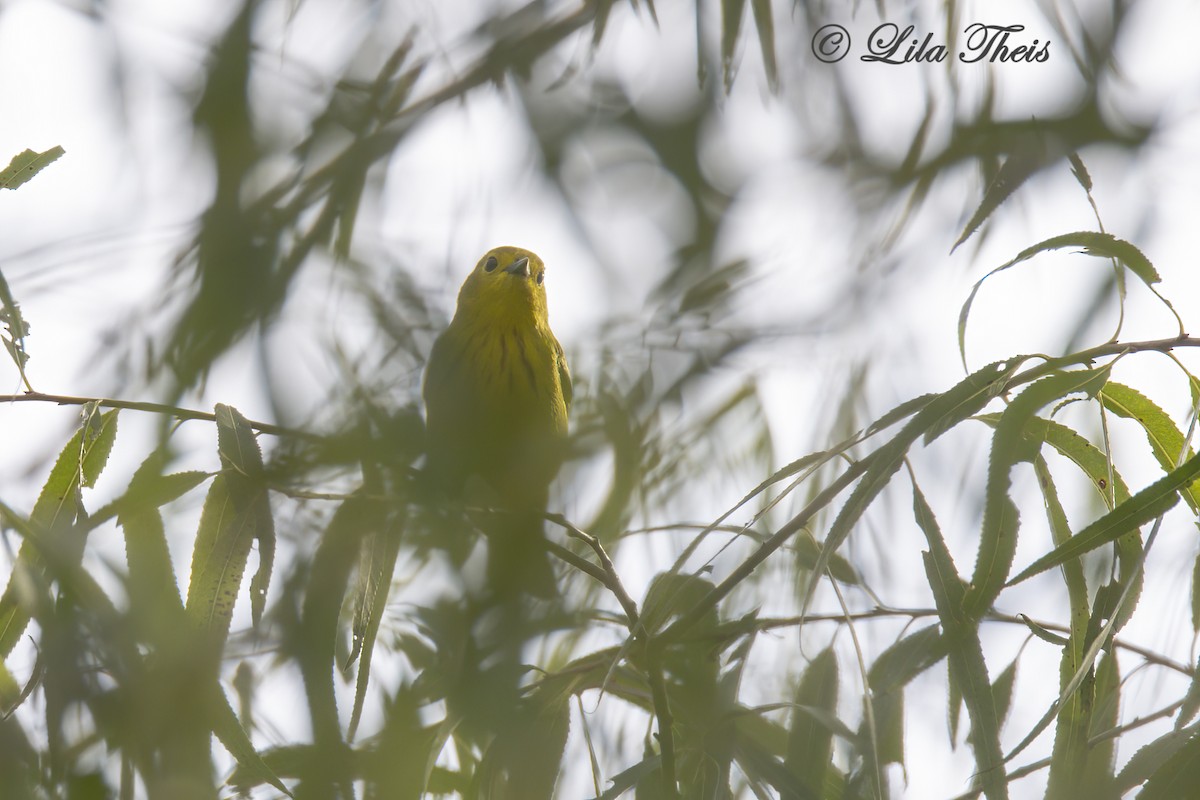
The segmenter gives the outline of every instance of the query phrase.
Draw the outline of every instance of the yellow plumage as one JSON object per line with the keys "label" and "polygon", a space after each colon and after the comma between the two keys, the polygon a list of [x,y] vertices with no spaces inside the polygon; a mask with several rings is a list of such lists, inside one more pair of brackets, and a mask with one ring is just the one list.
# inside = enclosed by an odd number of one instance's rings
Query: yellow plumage
{"label": "yellow plumage", "polygon": [[514,247],[498,247],[485,254],[460,289],[456,313],[447,330],[436,340],[427,365],[424,388],[430,473],[446,489],[457,494],[477,476],[488,488],[488,504],[507,512],[504,523],[490,526],[490,577],[493,582],[544,596],[554,590],[552,573],[540,540],[549,487],[563,460],[572,381],[562,349],[548,325],[544,262],[532,252]]}

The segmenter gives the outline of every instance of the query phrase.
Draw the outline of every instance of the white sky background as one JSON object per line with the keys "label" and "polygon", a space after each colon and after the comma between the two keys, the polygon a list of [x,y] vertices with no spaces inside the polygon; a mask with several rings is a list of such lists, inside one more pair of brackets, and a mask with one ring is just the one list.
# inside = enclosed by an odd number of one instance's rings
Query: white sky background
{"label": "white sky background", "polygon": [[[112,377],[94,370],[95,354],[114,325],[154,325],[179,298],[161,296],[168,270],[213,189],[200,144],[190,140],[189,90],[199,90],[208,38],[226,23],[218,3],[129,0],[108,4],[103,27],[65,2],[19,0],[0,4],[0,163],[26,148],[64,147],[67,155],[18,191],[0,193],[0,267],[32,326],[29,373],[39,391],[81,395],[115,392]],[[552,324],[568,350],[586,359],[594,324],[614,309],[639,315],[658,272],[647,269],[688,239],[691,222],[678,213],[680,189],[664,179],[648,195],[628,196],[614,177],[587,187],[583,232],[601,242],[599,261],[550,188],[529,177],[535,147],[508,90],[482,88],[466,104],[445,106],[412,135],[385,169],[389,188],[381,207],[365,207],[360,232],[369,244],[418,269],[419,281],[450,313],[457,285],[481,252],[498,243],[522,244],[540,253],[548,264]],[[985,240],[948,251],[982,191],[976,174],[962,176],[961,195],[936,190],[887,258],[898,264],[872,292],[871,317],[851,317],[825,337],[808,334],[744,359],[744,369],[764,380],[780,465],[828,443],[821,428],[832,423],[828,392],[850,364],[872,355],[869,396],[876,416],[903,399],[948,387],[962,375],[956,344],[957,313],[973,282],[1032,243],[1066,231],[1095,229],[1093,213],[1064,164],[1030,182],[997,216]],[[760,286],[747,313],[775,318],[829,304],[863,257],[863,236],[883,237],[854,224],[855,206],[840,176],[812,162],[810,131],[821,129],[822,97],[804,93],[819,70],[785,1],[775,11],[783,88],[779,97],[767,92],[749,16],[737,84],[710,132],[711,181],[738,188],[737,209],[717,240],[720,257],[751,257]],[[1161,130],[1138,157],[1097,149],[1083,151],[1106,230],[1141,247],[1163,276],[1162,290],[1190,328],[1200,329],[1200,302],[1192,241],[1200,173],[1200,63],[1191,34],[1200,26],[1200,8],[1183,0],[1142,0],[1117,51],[1125,83],[1107,88],[1122,109],[1160,118]],[[275,22],[262,24],[260,58],[278,63],[253,90],[287,98],[274,125],[284,137],[298,135],[287,107],[324,102],[324,77],[338,72],[366,25],[395,32],[396,42],[415,24],[419,51],[444,47],[417,94],[440,84],[476,54],[465,38],[492,3],[424,0],[369,10],[357,4],[301,4],[284,34],[278,24],[291,4],[274,3]],[[968,357],[973,367],[1017,353],[1057,350],[1082,276],[1102,273],[1104,262],[1059,253],[989,279],[976,302],[968,333]],[[697,89],[690,2],[659,0],[660,29],[619,5],[594,62],[586,38],[566,58],[585,73],[594,69],[619,82],[641,107],[669,117]],[[1193,660],[1186,606],[1196,529],[1178,512],[1170,517],[1147,568],[1155,576],[1125,637],[1183,661]],[[6,457],[0,465],[0,498],[19,509],[31,507],[47,465],[76,422],[75,410],[17,404],[0,413]],[[946,65],[879,66],[845,62],[835,67],[862,97],[867,139],[904,148],[923,108],[920,75]],[[295,337],[296,411],[331,375],[314,343],[332,328],[365,345],[372,338],[353,308],[318,292],[285,312],[278,335]],[[939,686],[918,682],[932,691],[934,714],[910,714],[907,797],[943,797],[965,790],[970,761],[949,760]],[[1053,109],[1075,88],[1065,46],[1055,43],[1048,64],[995,65],[1001,118],[1023,118]],[[229,403],[254,420],[271,417],[246,354],[220,365],[196,407]],[[927,492],[956,548],[961,572],[972,564],[975,509],[956,483],[925,474]],[[1022,666],[1017,685],[1034,699],[1011,715],[1004,740],[1010,747],[1043,712],[1056,684],[1057,654],[1044,646]],[[1143,356],[1116,373],[1126,384],[1154,380],[1149,395],[1185,425],[1187,389],[1165,359]],[[152,423],[125,413],[117,453],[96,498],[119,493],[145,451]],[[902,599],[924,584],[917,539],[907,537],[872,585]],[[1175,333],[1171,318],[1132,281],[1125,339],[1160,338]],[[1033,32],[1049,30],[1035,3],[991,4],[964,4],[963,21],[1022,22]],[[1158,708],[1179,687],[1156,684],[1154,679],[1126,683],[1124,719]],[[182,433],[204,468],[215,467],[215,432],[195,423]],[[1027,636],[1008,630],[988,657],[994,674],[1004,667]],[[1026,564],[1044,548],[1036,520],[1027,520],[1016,564]],[[827,18],[863,34],[875,24],[869,3],[858,18],[830,11]],[[1137,435],[1117,434],[1125,457],[1151,464]],[[986,440],[954,432],[982,470]],[[704,510],[714,517],[750,487],[738,484]],[[1013,785],[1013,797],[1039,796],[1045,774]],[[20,391],[15,370],[0,365],[2,391]],[[1029,591],[1030,604],[1061,609],[1064,600]],[[173,540],[186,587],[187,539]],[[581,152],[566,166],[586,172],[595,153]],[[1116,315],[1093,330],[1094,344],[1110,334]],[[971,86],[970,67],[955,65],[952,78]],[[1150,467],[1143,476],[1126,474],[1135,490],[1153,479]],[[1099,13],[1106,3],[1080,2],[1082,16]],[[109,530],[110,556],[120,559],[119,535]],[[1128,758],[1137,733],[1121,746],[1118,764]],[[867,659],[891,641],[881,633]],[[1079,499],[1073,521],[1090,507]]]}

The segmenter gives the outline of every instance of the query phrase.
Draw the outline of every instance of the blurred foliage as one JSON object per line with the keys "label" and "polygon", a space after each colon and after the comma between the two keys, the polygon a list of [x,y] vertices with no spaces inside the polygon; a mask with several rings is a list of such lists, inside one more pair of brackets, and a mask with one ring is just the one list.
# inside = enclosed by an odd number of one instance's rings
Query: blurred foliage
{"label": "blurred foliage", "polygon": [[[807,58],[808,38],[837,11],[832,4],[623,0],[490,6],[449,69],[431,31],[365,25],[340,74],[305,87],[308,103],[292,107],[266,89],[279,56],[264,43],[274,5],[244,0],[208,44],[191,127],[206,156],[212,192],[166,278],[163,331],[122,330],[121,364],[145,351],[144,373],[114,401],[25,394],[14,400],[81,404],[84,419],[50,468],[31,511],[0,496],[11,567],[0,603],[0,782],[3,798],[421,797],[564,798],[888,798],[915,750],[908,722],[928,709],[907,695],[940,664],[950,747],[966,742],[967,797],[1007,798],[1016,779],[1045,770],[1048,797],[1179,796],[1197,783],[1197,671],[1116,637],[1140,606],[1148,552],[1173,505],[1200,510],[1200,459],[1188,446],[1193,430],[1111,374],[1115,361],[1198,346],[1180,330],[1158,340],[1077,344],[1091,328],[1085,312],[1060,355],[1013,355],[880,414],[860,364],[849,370],[844,401],[822,391],[833,419],[806,456],[774,437],[755,357],[795,347],[796,332],[828,330],[862,305],[893,263],[888,254],[934,192],[971,169],[983,188],[946,230],[945,250],[983,237],[1038,173],[1071,168],[1087,205],[1097,207],[1081,152],[1145,146],[1157,121],[1126,119],[1103,93],[1129,4],[1115,0],[1088,18],[1057,7],[1042,20],[1078,73],[1078,92],[1035,119],[1002,118],[991,74],[975,98],[932,68],[919,124],[882,145],[842,73]],[[389,165],[431,118],[488,92],[526,123],[539,172],[608,281],[640,275],[646,314],[607,313],[570,354],[579,384],[560,496],[579,498],[579,519],[550,514],[562,601],[498,609],[474,576],[481,539],[471,512],[429,491],[423,477],[419,374],[444,316],[428,293],[430,266],[373,240]],[[856,280],[837,284],[829,304],[782,318],[755,308],[756,264],[721,250],[741,189],[714,153],[713,134],[740,83],[751,80],[796,106],[816,86],[833,113],[797,116],[814,163],[844,179],[867,243]],[[619,21],[695,39],[696,91],[665,114],[593,62]],[[354,297],[373,334],[364,345],[335,326],[323,352],[336,374],[312,404],[296,403],[287,374],[297,356],[279,322],[334,286]],[[979,504],[971,575],[926,492],[920,452],[946,450],[963,429],[987,430],[989,458],[967,472],[964,485]],[[666,257],[621,264],[587,202],[596,184],[619,190],[622,206],[639,215],[657,180],[679,197]],[[1129,272],[1169,309],[1152,262],[1130,241],[1102,230],[1068,231],[1030,246],[992,272],[1017,268],[1059,248],[1078,248],[1105,268],[1096,301],[1124,303]],[[997,670],[988,631],[1018,629],[1029,649],[1049,647],[1061,666],[1056,698],[1031,730],[1007,731],[1021,655]],[[250,350],[278,419],[267,425],[220,403],[212,414],[184,410],[224,359]],[[161,437],[118,498],[93,511],[87,500],[117,441],[119,414],[157,413]],[[924,548],[925,593],[907,608],[891,608],[869,584],[889,560],[867,537],[885,514],[889,547]],[[1189,687],[1164,709],[1122,714],[1123,680],[1136,668],[1181,674]],[[1106,439],[1117,419],[1145,435],[1160,473],[1135,491]],[[177,468],[177,420],[216,428],[211,471]],[[1060,606],[1017,618],[998,612],[1031,579],[1061,582]],[[1,276],[5,348],[24,377],[28,326]],[[127,557],[100,581],[89,558],[90,536],[116,523]],[[1029,567],[1015,571],[1018,527],[1043,512],[1053,540]],[[1114,744],[1156,716],[1176,721],[1117,769]],[[1059,488],[1084,486],[1096,511],[1085,524],[1069,520]],[[168,545],[183,536],[192,555],[182,595]],[[912,5],[879,1],[877,13],[896,23],[919,16]],[[962,28],[962,8],[937,5],[948,41]],[[958,344],[963,345],[980,279],[961,310]],[[179,509],[203,490],[194,534]],[[656,28],[681,9],[695,22],[689,30]],[[1035,492],[1016,487],[1012,475],[1028,466],[1038,478]],[[288,22],[322,3],[288,3]],[[705,522],[732,489],[742,500]],[[394,3],[355,6],[382,19]],[[99,2],[89,12],[100,27],[112,9]],[[39,170],[57,153],[21,155]],[[1184,604],[1200,630],[1196,588]],[[1086,417],[1064,421],[1063,409],[1081,406]]]}

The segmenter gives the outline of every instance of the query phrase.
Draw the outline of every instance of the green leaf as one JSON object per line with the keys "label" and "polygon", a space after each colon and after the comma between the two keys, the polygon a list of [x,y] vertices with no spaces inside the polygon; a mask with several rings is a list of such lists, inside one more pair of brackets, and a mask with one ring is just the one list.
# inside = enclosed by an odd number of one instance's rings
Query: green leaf
{"label": "green leaf", "polygon": [[1195,788],[1200,785],[1200,735],[1194,735],[1180,747],[1150,776],[1138,796],[1139,800],[1173,800],[1194,796]]}
{"label": "green leaf", "polygon": [[80,562],[84,546],[84,533],[75,529],[77,521],[86,513],[82,502],[81,487],[94,482],[107,459],[115,438],[118,412],[114,410],[96,417],[89,415],[60,453],[27,521],[22,520],[9,510],[3,515],[9,523],[25,536],[0,602],[0,659],[6,658],[12,651],[28,624],[35,604],[46,601],[45,558],[54,558],[56,569],[66,569]]}
{"label": "green leaf", "polygon": [[186,607],[189,614],[204,628],[218,633],[221,642],[227,632],[254,536],[255,522],[253,510],[238,510],[228,486],[229,479],[223,472],[214,479],[205,500],[193,551]]}
{"label": "green leaf", "polygon": [[96,417],[92,408],[85,407],[85,421],[60,454],[31,512],[29,520],[34,529],[60,533],[73,524],[83,509],[80,494],[81,487],[93,485],[108,457],[115,438],[118,412],[113,410]]}
{"label": "green leaf", "polygon": [[[869,697],[873,705],[878,739],[875,750],[863,754],[864,759],[875,760],[881,765],[889,763],[903,763],[904,703],[904,690],[914,678],[944,658],[947,651],[946,641],[936,625],[931,625],[906,636],[886,649],[871,665],[868,674]],[[859,735],[861,741],[870,741],[865,717]]]}
{"label": "green leaf", "polygon": [[172,624],[177,612],[181,615],[184,607],[178,589],[167,543],[160,507],[208,477],[205,473],[199,472],[165,476],[161,474],[165,459],[163,452],[157,449],[148,457],[134,474],[124,495],[116,503],[118,521],[124,532],[128,567],[131,609],[151,624]]}
{"label": "green leaf", "polygon": [[[1180,463],[1180,457],[1184,448],[1184,437],[1174,422],[1162,409],[1136,390],[1122,384],[1111,382],[1099,394],[1105,407],[1122,418],[1134,420],[1144,431],[1155,458],[1165,471],[1170,471]],[[1200,512],[1200,480],[1184,488],[1182,496],[1194,513]],[[1192,454],[1190,447],[1185,455],[1189,458]]]}
{"label": "green leaf", "polygon": [[253,624],[257,626],[262,617],[273,564],[276,540],[261,452],[256,436],[247,419],[234,408],[218,403],[215,408],[218,431],[218,448],[224,474],[228,476],[230,490],[237,506],[253,524],[252,533],[259,545],[259,566],[251,580],[250,591]]}
{"label": "green leaf", "polygon": [[0,189],[15,189],[32,178],[48,165],[63,155],[66,151],[60,146],[56,146],[40,154],[28,149],[13,157],[8,166],[0,171]]}
{"label": "green leaf", "polygon": [[212,697],[212,722],[213,732],[237,762],[239,773],[239,779],[250,785],[267,783],[289,797],[293,796],[256,750],[224,693],[219,686],[213,685],[211,689]]}
{"label": "green leaf", "polygon": [[825,781],[825,775],[831,764],[833,731],[824,720],[836,715],[839,680],[837,659],[832,647],[828,647],[810,661],[798,684],[794,700],[795,704],[788,733],[784,764],[788,772],[797,777],[811,796],[819,797]]}
{"label": "green leaf", "polygon": [[[479,769],[482,787],[481,797],[550,798],[561,769],[569,725],[569,697],[551,693],[549,697],[539,692],[519,707],[513,718],[508,721],[503,735],[494,738]],[[501,790],[488,790],[494,786]]]}
{"label": "green leaf", "polygon": [[1035,127],[1010,144],[1010,152],[986,190],[983,198],[953,246],[951,252],[967,240],[998,207],[1032,176],[1049,164],[1051,159],[1046,146],[1045,136]]}
{"label": "green leaf", "polygon": [[[1117,791],[1123,794],[1142,784],[1162,771],[1159,780],[1168,780],[1170,772],[1178,770],[1179,764],[1173,764],[1171,770],[1164,769],[1167,764],[1186,748],[1194,760],[1200,763],[1200,725],[1193,725],[1188,727],[1171,731],[1139,749],[1126,764],[1116,778],[1115,787]],[[1172,795],[1159,794],[1164,800]],[[1188,796],[1184,793],[1173,796],[1178,797]],[[1194,781],[1191,786],[1198,784]],[[1138,797],[1145,797],[1144,793]]]}
{"label": "green leaf", "polygon": [[252,544],[256,538],[260,542],[259,568],[251,583],[251,604],[255,623],[261,614],[273,558],[274,530],[260,452],[249,424],[236,410],[224,405],[217,405],[218,450],[223,470],[213,481],[205,501],[193,553],[187,603],[187,612],[215,636],[215,642],[223,642],[227,634]]}
{"label": "green leaf", "polygon": [[299,634],[305,644],[298,659],[304,682],[315,750],[321,754],[319,763],[313,765],[314,774],[321,776],[321,783],[341,783],[347,779],[345,762],[341,755],[344,749],[334,685],[335,655],[338,619],[354,567],[359,558],[365,536],[384,527],[383,504],[360,495],[353,495],[345,500],[334,514],[313,557],[309,580],[305,593]]}
{"label": "green leaf", "polygon": [[948,646],[948,666],[953,679],[961,692],[972,723],[971,744],[975,752],[978,779],[987,798],[993,800],[1008,797],[999,738],[1000,717],[988,675],[976,622],[966,611],[967,588],[958,574],[932,511],[915,483],[913,489],[914,517],[924,533],[930,549],[923,554],[926,571]]}
{"label": "green leaf", "polygon": [[1091,193],[1093,186],[1092,179],[1086,167],[1078,153],[1074,152],[1069,154],[1069,160],[1072,169],[1072,173],[1076,178],[1077,181],[1086,192]]}
{"label": "green leaf", "polygon": [[1108,378],[1109,369],[1071,371],[1048,376],[1029,386],[1008,405],[996,426],[989,464],[983,520],[976,563],[967,600],[969,612],[977,618],[990,609],[1008,577],[1015,553],[1019,519],[1017,508],[1010,498],[1011,470],[1020,461],[1031,460],[1038,453],[1024,433],[1041,408],[1065,396],[1080,392],[1094,397]]}
{"label": "green leaf", "polygon": [[[1089,720],[1089,743],[1092,738],[1116,728],[1119,723],[1119,704],[1121,681],[1117,660],[1112,649],[1103,653],[1096,670]],[[1089,797],[1114,796],[1114,766],[1116,738],[1109,736],[1089,746],[1086,769],[1081,788],[1085,789]]]}
{"label": "green leaf", "polygon": [[24,370],[29,357],[25,347],[25,338],[29,335],[30,327],[22,315],[19,304],[14,297],[4,276],[0,272],[0,323],[4,324],[7,335],[0,338],[18,370],[22,382],[27,389],[33,391]]}
{"label": "green leaf", "polygon": [[919,675],[942,660],[947,653],[947,645],[937,625],[931,625],[906,636],[886,649],[870,667],[868,681],[872,692],[877,695],[900,691]]}
{"label": "green leaf", "polygon": [[366,696],[373,650],[388,598],[391,580],[399,553],[400,537],[399,525],[394,523],[383,530],[369,532],[363,546],[358,576],[359,581],[353,630],[353,648],[345,668],[349,669],[355,659],[361,657],[356,684],[354,701],[348,731],[348,738],[354,740]]}
{"label": "green leaf", "polygon": [[1014,585],[1042,572],[1079,556],[1134,530],[1149,521],[1165,513],[1177,503],[1180,489],[1192,483],[1200,474],[1200,456],[1195,456],[1182,465],[1083,529],[1068,541],[1037,560],[1006,584]]}

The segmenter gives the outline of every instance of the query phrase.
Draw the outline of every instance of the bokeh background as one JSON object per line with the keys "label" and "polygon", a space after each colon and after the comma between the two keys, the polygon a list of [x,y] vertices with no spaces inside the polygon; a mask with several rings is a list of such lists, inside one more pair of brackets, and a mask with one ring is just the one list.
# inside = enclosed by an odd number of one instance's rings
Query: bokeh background
{"label": "bokeh background", "polygon": [[[28,379],[41,392],[164,402],[203,410],[225,402],[252,419],[333,437],[380,413],[389,420],[374,446],[416,459],[421,370],[433,338],[453,313],[455,291],[480,254],[501,243],[532,248],[547,262],[551,320],[576,375],[575,456],[559,481],[556,508],[604,538],[634,599],[713,521],[779,467],[844,439],[909,397],[943,391],[963,377],[958,313],[976,281],[1032,244],[1060,233],[1100,228],[1135,243],[1154,264],[1185,328],[1200,317],[1192,231],[1200,173],[1200,59],[1193,48],[1200,8],[1177,0],[844,4],[686,0],[505,3],[480,0],[197,2],[14,0],[0,4],[0,158],[61,145],[67,153],[19,191],[0,193],[0,268],[30,325]],[[964,339],[969,368],[1021,353],[1061,353],[1108,340],[1123,314],[1122,339],[1159,339],[1179,332],[1170,311],[1134,280],[1122,306],[1107,262],[1060,250],[988,279],[974,303]],[[862,577],[845,591],[850,610],[931,606],[907,492],[881,497],[841,551]],[[950,798],[968,789],[975,769],[963,729],[948,737],[944,665],[912,683],[905,720],[905,762],[884,768],[894,796]],[[1148,587],[1123,637],[1183,665],[1196,663],[1189,607],[1196,527],[1177,509],[1147,562]],[[785,700],[808,660],[832,641],[842,663],[839,715],[858,726],[864,685],[845,625],[821,621],[760,636],[738,695],[749,707]],[[991,431],[979,423],[957,427],[937,448],[913,451],[913,465],[957,557],[971,563]],[[958,48],[971,22],[1026,26],[1015,40],[1051,42],[1045,63],[862,63],[868,34],[885,21]],[[0,499],[26,510],[78,419],[75,408],[20,402],[0,411]],[[579,705],[597,726],[590,746],[573,723],[558,797],[592,796],[591,745],[606,779],[639,759],[646,719],[591,691]],[[259,674],[257,746],[307,740],[298,675],[249,629],[243,595],[226,672],[245,659]],[[989,670],[1020,661],[1004,742],[1013,747],[1057,697],[1057,653],[1018,625],[988,627]],[[420,671],[387,641],[413,630],[413,608],[455,581],[448,560],[419,547],[399,564],[373,677],[386,695]],[[797,615],[808,587],[802,555],[767,562],[722,605],[722,617]],[[289,570],[301,575],[332,506],[298,496],[275,498],[281,555],[269,602],[286,606]],[[89,504],[117,497],[164,428],[162,418],[125,412],[115,453]],[[1165,357],[1122,360],[1116,374],[1154,399],[1185,429],[1191,404],[1186,377]],[[1129,675],[1120,714],[1125,722],[1156,711],[1187,688],[1186,674],[1150,668]],[[297,455],[294,489],[336,493],[354,485],[346,458]],[[84,565],[120,598],[123,543],[114,526],[92,532]],[[1002,611],[1062,622],[1064,589],[1051,580],[1004,595]],[[1016,494],[1029,502],[1016,563],[1033,561],[1049,540],[1032,472],[1017,473]],[[178,468],[217,468],[213,427],[192,421],[171,434]],[[720,580],[753,549],[748,539],[708,536],[687,564]],[[172,507],[167,535],[183,589],[202,498],[185,497]],[[1140,430],[1113,429],[1113,447],[1133,488],[1158,477]],[[913,622],[901,614],[855,624],[867,665]],[[954,248],[1006,160],[1019,186],[966,242]],[[853,36],[851,57],[828,65],[812,53],[814,32],[834,22]],[[529,657],[622,642],[611,626],[544,642]],[[1062,488],[1070,517],[1083,523],[1100,513],[1097,498],[1069,483]],[[1121,737],[1118,765],[1172,724],[1169,718]],[[616,608],[577,574],[565,591],[579,607]],[[803,486],[762,518],[767,533],[812,497]],[[1010,786],[1013,797],[1042,797],[1046,774],[1036,772]],[[840,602],[824,582],[809,611],[837,615]],[[36,741],[40,706],[35,696],[16,716]],[[1088,166],[1095,207],[1070,170],[1071,152]],[[1095,412],[1063,410],[1083,433],[1100,435]],[[24,675],[36,651],[22,645],[8,667]],[[1018,763],[1049,753],[1049,732]],[[22,390],[16,369],[0,367],[12,393]],[[268,458],[288,447],[264,436]],[[763,499],[730,519],[745,524]],[[380,723],[368,704],[363,732]]]}

